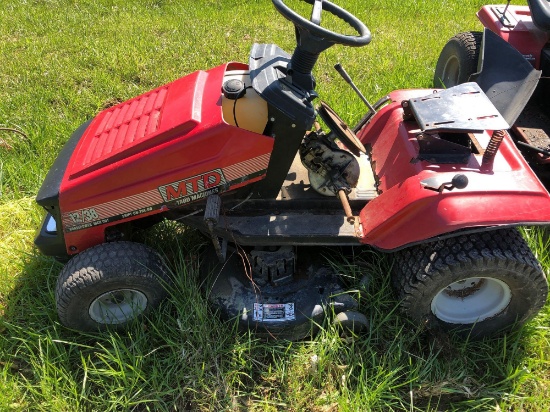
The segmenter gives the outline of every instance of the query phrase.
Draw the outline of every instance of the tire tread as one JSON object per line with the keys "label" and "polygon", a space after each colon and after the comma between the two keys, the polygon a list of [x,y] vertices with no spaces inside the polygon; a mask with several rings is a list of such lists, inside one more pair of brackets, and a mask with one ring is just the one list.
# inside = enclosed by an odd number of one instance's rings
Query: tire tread
{"label": "tire tread", "polygon": [[433,85],[438,88],[443,88],[455,86],[457,84],[448,84],[443,82],[445,66],[450,56],[455,56],[459,61],[461,66],[458,78],[458,84],[462,83],[467,81],[471,74],[476,73],[482,41],[483,33],[478,31],[471,31],[457,34],[450,39],[443,48],[436,64]]}
{"label": "tire tread", "polygon": [[425,298],[424,293],[430,283],[441,282],[447,277],[451,278],[454,272],[474,271],[492,267],[513,272],[520,282],[527,285],[531,291],[530,307],[524,317],[517,322],[522,323],[536,314],[545,304],[548,291],[548,285],[540,264],[517,229],[512,228],[487,231],[454,237],[430,243],[414,246],[395,253],[392,274],[392,281],[401,302],[401,309],[418,323],[425,323],[426,314],[417,313],[418,301]]}
{"label": "tire tread", "polygon": [[[157,281],[160,289],[163,282],[169,282],[163,261],[157,253],[147,246],[137,243],[123,241],[101,244],[93,247],[73,257],[62,270],[57,281],[55,294],[58,313],[61,323],[67,326],[83,330],[91,329],[85,319],[78,319],[77,314],[73,313],[72,306],[85,289],[89,289],[105,282],[115,282],[120,278],[140,280],[150,280],[153,286]],[[158,293],[164,295],[164,288]]]}

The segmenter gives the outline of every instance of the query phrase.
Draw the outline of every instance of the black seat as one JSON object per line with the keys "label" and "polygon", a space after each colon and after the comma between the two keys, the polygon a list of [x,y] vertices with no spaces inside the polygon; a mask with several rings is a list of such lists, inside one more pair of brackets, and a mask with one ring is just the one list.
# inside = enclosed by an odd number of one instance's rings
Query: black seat
{"label": "black seat", "polygon": [[550,31],[550,1],[546,0],[528,0],[529,7],[531,11],[532,19],[535,25],[540,29],[544,31]]}

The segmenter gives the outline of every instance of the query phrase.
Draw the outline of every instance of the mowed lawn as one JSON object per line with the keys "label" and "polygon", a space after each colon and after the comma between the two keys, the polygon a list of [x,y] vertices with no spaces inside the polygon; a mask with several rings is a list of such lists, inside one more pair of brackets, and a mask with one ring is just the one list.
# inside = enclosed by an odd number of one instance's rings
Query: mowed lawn
{"label": "mowed lawn", "polygon": [[[221,322],[208,305],[197,266],[202,237],[181,225],[165,223],[143,234],[144,241],[156,246],[168,259],[176,281],[168,301],[149,318],[120,333],[81,334],[60,326],[55,307],[54,288],[61,265],[35,251],[32,241],[43,214],[33,201],[46,173],[73,130],[105,108],[199,69],[208,69],[228,61],[247,61],[252,42],[275,43],[289,52],[294,49],[294,29],[267,0],[128,0],[91,0],[84,2],[61,0],[2,0],[0,7],[0,410],[81,411],[211,410],[312,411],[424,410],[550,411],[549,305],[522,329],[509,335],[478,342],[467,342],[417,329],[400,314],[389,280],[392,257],[358,247],[352,261],[335,256],[331,263],[356,287],[361,311],[368,316],[372,329],[358,339],[341,339],[332,324],[324,324],[315,339],[298,342],[276,340],[267,342],[236,331],[233,324]],[[358,16],[373,32],[372,44],[362,48],[334,47],[322,55],[315,70],[319,93],[350,125],[358,121],[367,109],[332,67],[339,61],[372,103],[395,88],[431,88],[434,67],[441,49],[449,38],[460,31],[482,30],[475,16],[483,1],[337,0],[339,4]],[[547,238],[543,230],[526,228],[525,235],[547,274],[550,266]],[[287,2],[307,12],[309,8],[296,0]],[[365,274],[371,279],[367,286],[358,283]],[[345,26],[328,22],[343,31]]]}

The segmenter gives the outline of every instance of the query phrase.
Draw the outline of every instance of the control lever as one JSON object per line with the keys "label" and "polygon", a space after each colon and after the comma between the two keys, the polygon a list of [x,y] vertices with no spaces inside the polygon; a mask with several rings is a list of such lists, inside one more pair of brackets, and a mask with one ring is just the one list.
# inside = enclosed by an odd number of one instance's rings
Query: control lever
{"label": "control lever", "polygon": [[371,105],[361,92],[354,83],[351,78],[339,62],[334,67],[336,70],[342,77],[352,88],[357,94],[373,114],[377,113],[376,112],[375,108]]}
{"label": "control lever", "polygon": [[435,191],[441,193],[445,190],[449,190],[450,191],[454,189],[463,189],[467,186],[469,182],[467,176],[462,174],[457,174],[453,176],[450,182],[446,182],[440,183],[441,180],[436,177],[426,179],[421,181],[421,185],[426,189]]}

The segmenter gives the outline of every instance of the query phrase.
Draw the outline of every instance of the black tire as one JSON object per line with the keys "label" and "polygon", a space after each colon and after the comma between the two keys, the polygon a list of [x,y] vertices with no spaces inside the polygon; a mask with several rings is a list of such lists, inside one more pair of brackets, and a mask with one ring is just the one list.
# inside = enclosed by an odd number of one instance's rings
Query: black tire
{"label": "black tire", "polygon": [[466,82],[472,74],[477,72],[477,68],[482,38],[482,32],[464,32],[456,35],[448,41],[442,50],[436,65],[434,79],[434,87],[439,88],[448,88]]}
{"label": "black tire", "polygon": [[426,326],[444,332],[455,331],[464,337],[478,339],[518,327],[537,314],[546,302],[549,287],[540,265],[519,232],[512,228],[458,236],[444,240],[411,247],[395,253],[393,269],[393,281],[398,293],[404,312],[420,327]]}
{"label": "black tire", "polygon": [[169,279],[164,265],[159,255],[150,248],[142,244],[129,242],[114,242],[102,244],[86,250],[72,258],[63,269],[58,278],[56,289],[56,301],[58,313],[61,323],[67,327],[83,331],[92,331],[103,330],[108,327],[123,328],[129,323],[140,316],[148,313],[160,303],[166,296],[165,286]]}

